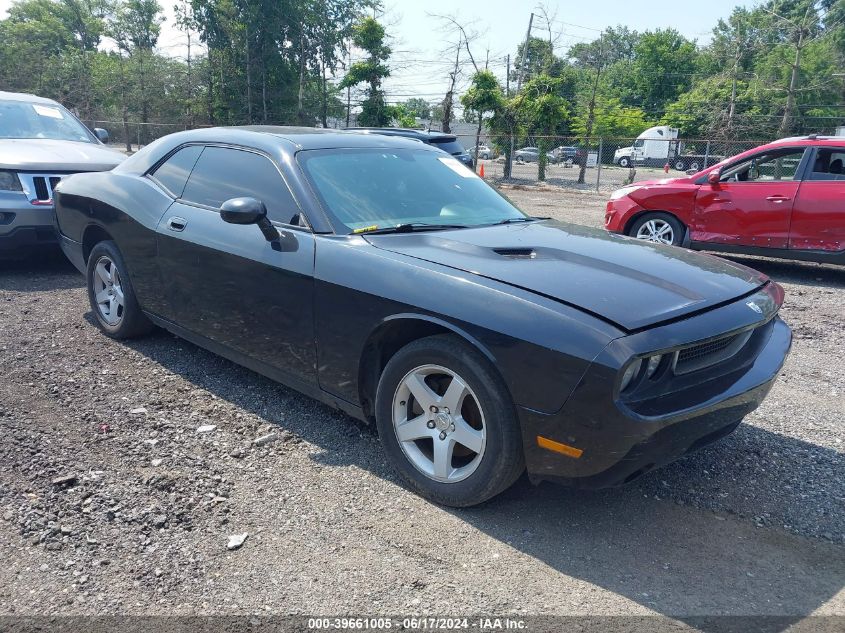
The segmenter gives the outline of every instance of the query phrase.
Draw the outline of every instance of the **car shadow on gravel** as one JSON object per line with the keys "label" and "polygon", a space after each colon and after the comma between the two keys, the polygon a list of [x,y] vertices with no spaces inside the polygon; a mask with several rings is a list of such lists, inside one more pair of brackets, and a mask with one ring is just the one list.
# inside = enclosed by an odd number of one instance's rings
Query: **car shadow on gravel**
{"label": "car shadow on gravel", "polygon": [[811,286],[838,288],[845,288],[845,267],[831,264],[823,264],[738,255],[718,253],[719,256],[762,272],[778,282],[799,284]]}
{"label": "car shadow on gravel", "polygon": [[15,259],[0,259],[0,291],[31,292],[39,292],[60,289],[84,287],[84,278],[58,249],[46,249],[38,253]]}
{"label": "car shadow on gravel", "polygon": [[[655,612],[689,621],[701,630],[722,631],[725,620],[709,625],[688,614],[782,615],[788,618],[755,623],[756,631],[779,631],[825,604],[845,586],[845,549],[826,540],[842,541],[843,514],[841,481],[819,481],[816,472],[845,473],[845,457],[836,451],[744,424],[730,437],[620,489],[582,491],[545,484],[533,487],[524,476],[501,496],[475,508],[446,511],[492,538],[542,562],[558,572],[619,594]],[[357,466],[399,487],[399,480],[386,466],[373,430],[330,408],[164,332],[126,344],[201,389],[302,438],[321,450],[311,458],[323,468]],[[823,538],[809,539],[799,535],[825,531]],[[286,410],[283,421],[267,411]],[[589,590],[581,611],[590,612]],[[740,623],[734,630],[751,630]]]}

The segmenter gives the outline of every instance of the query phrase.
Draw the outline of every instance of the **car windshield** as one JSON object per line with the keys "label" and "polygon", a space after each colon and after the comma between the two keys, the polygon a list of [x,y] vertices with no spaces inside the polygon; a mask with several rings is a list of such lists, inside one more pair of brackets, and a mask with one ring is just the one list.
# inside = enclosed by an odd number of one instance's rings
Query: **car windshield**
{"label": "car windshield", "polygon": [[346,150],[315,150],[299,152],[298,159],[308,179],[329,214],[338,232],[361,232],[410,224],[426,225],[475,226],[512,220],[519,221],[529,218],[459,161],[445,154],[428,150],[394,149],[350,149]]}
{"label": "car windshield", "polygon": [[57,104],[43,103],[36,103],[12,100],[0,100],[0,139],[48,139],[89,142],[94,142],[92,136],[84,126],[66,110]]}

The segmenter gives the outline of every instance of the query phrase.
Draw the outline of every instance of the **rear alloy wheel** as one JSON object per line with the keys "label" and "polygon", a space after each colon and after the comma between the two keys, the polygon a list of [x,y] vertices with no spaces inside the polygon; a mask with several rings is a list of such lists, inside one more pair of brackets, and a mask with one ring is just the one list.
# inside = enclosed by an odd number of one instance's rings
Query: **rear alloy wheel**
{"label": "rear alloy wheel", "polygon": [[677,219],[667,213],[650,213],[638,218],[631,227],[629,235],[646,241],[671,245],[680,245],[683,238],[683,227]]}
{"label": "rear alloy wheel", "polygon": [[148,333],[153,327],[139,306],[121,254],[113,241],[104,241],[95,245],[88,258],[87,275],[87,282],[90,305],[100,329],[110,337],[119,339],[136,337]]}
{"label": "rear alloy wheel", "polygon": [[388,363],[380,379],[376,399],[376,417],[380,438],[386,453],[398,472],[409,485],[422,495],[444,505],[463,507],[481,503],[510,486],[524,469],[520,430],[513,406],[500,377],[481,354],[458,338],[450,335],[440,335],[414,341],[395,354]]}

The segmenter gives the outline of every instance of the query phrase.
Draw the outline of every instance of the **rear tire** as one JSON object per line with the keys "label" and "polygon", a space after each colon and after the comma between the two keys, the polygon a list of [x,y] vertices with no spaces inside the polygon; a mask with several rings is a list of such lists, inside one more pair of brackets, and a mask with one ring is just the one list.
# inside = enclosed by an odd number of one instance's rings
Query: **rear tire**
{"label": "rear tire", "polygon": [[668,213],[657,212],[643,214],[633,222],[628,232],[629,236],[652,242],[679,246],[683,242],[685,227],[675,216]]}
{"label": "rear tire", "polygon": [[525,468],[520,426],[508,391],[501,378],[486,358],[460,338],[452,335],[438,335],[411,342],[396,353],[386,365],[378,385],[375,410],[377,427],[384,450],[396,471],[415,492],[439,504],[455,507],[465,507],[479,504],[505,490],[521,475]]}
{"label": "rear tire", "polygon": [[98,243],[94,246],[88,258],[86,275],[89,300],[92,311],[99,327],[107,336],[117,339],[124,339],[138,337],[150,332],[154,327],[143,313],[137,301],[122,255],[114,242],[109,240]]}

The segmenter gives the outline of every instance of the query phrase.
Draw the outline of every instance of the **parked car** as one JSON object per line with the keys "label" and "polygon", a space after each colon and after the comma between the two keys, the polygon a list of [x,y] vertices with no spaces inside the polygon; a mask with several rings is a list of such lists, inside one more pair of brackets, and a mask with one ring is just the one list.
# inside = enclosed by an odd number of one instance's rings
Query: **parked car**
{"label": "parked car", "polygon": [[[524,163],[537,162],[539,159],[539,149],[536,147],[524,147],[514,152],[515,161]],[[547,152],[546,155],[547,163],[558,163],[558,158],[551,152]]]}
{"label": "parked car", "polygon": [[346,129],[350,131],[391,136],[396,136],[415,139],[439,149],[453,156],[470,169],[474,169],[475,162],[471,154],[461,145],[456,136],[440,132],[400,128],[351,127]]}
{"label": "parked car", "polygon": [[0,91],[0,256],[17,256],[46,245],[56,248],[57,240],[54,228],[53,187],[65,175],[76,172],[109,170],[126,158],[122,153],[104,147],[102,141],[109,138],[105,130],[95,129],[96,135],[90,131],[72,114],[55,101],[27,94],[4,92]]}
{"label": "parked car", "polygon": [[607,230],[648,240],[706,250],[845,264],[845,138],[812,136],[783,139],[740,154],[691,176],[640,182],[616,191],[607,204],[605,222]]}
{"label": "parked car", "polygon": [[623,483],[728,434],[764,399],[790,348],[791,330],[777,315],[784,291],[762,274],[742,266],[673,247],[612,236],[602,231],[527,216],[456,160],[427,145],[399,137],[280,127],[202,129],[178,133],[156,140],[109,173],[72,175],[57,186],[57,216],[63,250],[86,278],[91,312],[105,335],[118,339],[142,335],[156,325],[377,426],[387,457],[409,486],[436,502],[456,506],[474,505],[503,491],[527,468],[532,481],[551,480],[589,488]]}
{"label": "parked car", "polygon": [[[483,144],[478,146],[478,154],[481,159],[489,160],[495,158],[497,155],[496,151],[488,146]],[[468,148],[467,152],[470,156],[475,157],[475,146]]]}
{"label": "parked car", "polygon": [[579,148],[572,146],[559,146],[554,149],[551,152],[556,158],[558,162],[564,162],[569,161],[576,162],[579,155]]}

